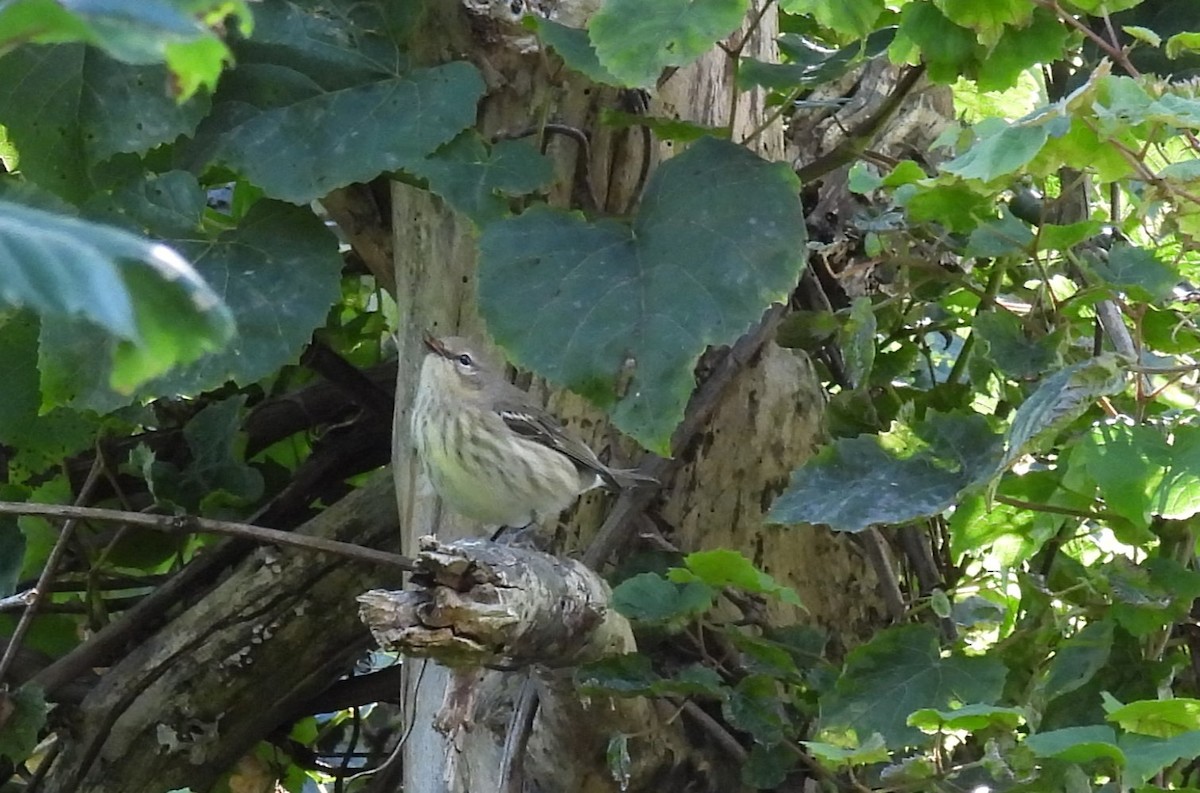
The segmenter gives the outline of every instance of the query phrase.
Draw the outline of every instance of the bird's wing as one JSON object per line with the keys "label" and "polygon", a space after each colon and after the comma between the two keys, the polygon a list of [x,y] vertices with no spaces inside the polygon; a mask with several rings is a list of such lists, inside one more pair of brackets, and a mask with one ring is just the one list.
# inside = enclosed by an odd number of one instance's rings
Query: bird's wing
{"label": "bird's wing", "polygon": [[559,422],[551,415],[539,409],[526,405],[511,403],[498,405],[496,409],[504,422],[514,433],[555,450],[570,458],[581,469],[590,470],[604,477],[607,470],[591,449],[581,442],[570,436]]}

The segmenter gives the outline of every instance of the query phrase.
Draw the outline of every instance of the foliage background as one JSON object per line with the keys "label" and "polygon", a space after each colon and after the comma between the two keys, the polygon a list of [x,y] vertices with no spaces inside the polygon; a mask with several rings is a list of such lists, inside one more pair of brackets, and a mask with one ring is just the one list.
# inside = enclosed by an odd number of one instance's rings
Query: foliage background
{"label": "foliage background", "polygon": [[[1196,425],[1196,280],[1199,12],[1190,2],[782,0],[781,63],[754,61],[726,43],[739,87],[765,87],[784,122],[821,88],[872,58],[886,58],[931,84],[952,85],[964,117],[930,150],[901,161],[872,152],[869,129],[827,161],[787,166],[762,160],[725,130],[613,113],[607,123],[642,125],[684,150],[650,173],[637,205],[607,214],[581,200],[573,213],[542,206],[553,175],[534,135],[493,142],[473,130],[486,81],[469,61],[429,59],[413,39],[421,4],[202,0],[60,5],[46,0],[0,4],[0,231],[3,494],[8,502],[79,503],[297,527],[387,461],[389,328],[397,326],[386,274],[371,266],[367,234],[344,223],[347,195],[364,203],[387,238],[380,184],[394,177],[431,190],[479,227],[479,306],[492,336],[516,364],[590,399],[645,448],[664,454],[695,385],[694,368],[707,347],[734,343],[773,302],[788,306],[775,341],[814,357],[829,388],[825,448],[795,473],[769,514],[794,529],[924,541],[931,569],[908,556],[890,594],[903,611],[842,658],[813,627],[732,621],[716,603],[795,597],[736,553],[714,549],[642,558],[617,570],[614,603],[643,626],[645,654],[611,659],[579,672],[585,689],[636,696],[687,696],[705,704],[745,748],[745,784],[774,790],[803,775],[846,789],[1183,789],[1195,782],[1200,727],[1193,600],[1200,592],[1193,526],[1200,503],[1200,429]],[[2,631],[21,634],[4,655],[0,743],[16,791],[35,785],[49,732],[70,724],[72,693],[26,682],[49,662],[83,652],[93,635],[211,547],[212,539],[87,523],[65,532],[41,517],[0,519],[0,595],[24,592],[49,568],[55,590],[17,630],[26,602],[6,599]],[[653,4],[607,0],[585,31],[533,16],[524,24],[569,67],[603,84],[643,89],[723,41],[748,13],[740,0]],[[334,771],[378,760],[393,728],[383,707],[302,717],[273,737],[221,784],[261,771],[293,790],[342,787]],[[803,191],[844,166],[858,205],[846,239],[808,238]],[[792,297],[810,251],[850,240],[862,289],[834,277],[827,305],[804,305]],[[732,666],[669,649],[695,635],[732,647]]]}

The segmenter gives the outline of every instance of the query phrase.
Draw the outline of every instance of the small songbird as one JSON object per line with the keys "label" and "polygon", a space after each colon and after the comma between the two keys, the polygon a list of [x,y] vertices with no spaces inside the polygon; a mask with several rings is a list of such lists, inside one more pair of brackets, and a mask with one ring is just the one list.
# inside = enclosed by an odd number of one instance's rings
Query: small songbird
{"label": "small songbird", "polygon": [[601,484],[618,490],[656,481],[633,471],[606,466],[588,446],[568,434],[555,418],[532,402],[528,394],[504,379],[502,369],[462,337],[436,338],[426,333],[423,340],[428,352],[422,365],[411,421],[412,436],[425,471],[438,495],[456,512],[485,524],[517,528],[555,518],[585,492]]}

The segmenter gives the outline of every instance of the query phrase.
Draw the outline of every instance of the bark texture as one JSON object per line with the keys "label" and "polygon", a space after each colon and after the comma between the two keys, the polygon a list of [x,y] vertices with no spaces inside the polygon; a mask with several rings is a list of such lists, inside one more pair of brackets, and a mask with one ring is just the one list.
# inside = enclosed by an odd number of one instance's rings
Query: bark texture
{"label": "bark texture", "polygon": [[[236,567],[218,587],[109,669],[68,719],[75,731],[62,737],[63,748],[45,782],[45,790],[67,793],[157,793],[185,786],[203,792],[271,730],[304,713],[303,705],[346,671],[369,645],[370,636],[355,616],[355,598],[366,585],[395,586],[399,575],[319,554],[292,549],[261,548]],[[399,544],[391,475],[385,471],[304,526],[303,532],[395,551]]]}

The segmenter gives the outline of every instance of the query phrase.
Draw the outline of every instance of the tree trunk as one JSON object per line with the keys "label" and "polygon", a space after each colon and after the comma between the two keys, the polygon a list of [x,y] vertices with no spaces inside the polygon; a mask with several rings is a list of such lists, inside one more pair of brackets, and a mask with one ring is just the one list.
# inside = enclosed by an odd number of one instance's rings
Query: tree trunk
{"label": "tree trunk", "polygon": [[[665,486],[656,511],[672,542],[685,550],[726,546],[741,550],[782,581],[797,587],[810,613],[779,609],[772,615],[777,621],[815,620],[840,634],[857,635],[878,624],[881,609],[874,574],[852,543],[824,534],[766,526],[763,514],[794,468],[810,454],[818,441],[824,393],[806,356],[768,344],[727,390],[707,431],[677,454],[682,465]],[[551,202],[566,207],[581,195],[608,212],[627,213],[641,189],[644,170],[672,153],[671,142],[650,145],[639,130],[614,129],[597,123],[602,108],[619,108],[627,95],[587,81],[537,52],[521,52],[530,40],[506,25],[508,4],[489,6],[482,16],[461,11],[448,2],[428,34],[464,48],[489,77],[490,92],[482,104],[480,130],[485,137],[535,127],[537,108],[548,108],[548,120],[584,131],[590,140],[590,159],[584,163],[576,141],[555,135],[546,142],[559,176]],[[399,335],[401,354],[394,442],[394,465],[407,552],[415,552],[418,536],[433,532],[446,541],[480,532],[442,511],[419,475],[408,432],[408,412],[421,357],[420,332],[484,336],[474,303],[475,257],[472,226],[428,193],[397,182],[393,199],[398,299],[405,324]],[[478,713],[473,727],[447,737],[435,730],[450,675],[437,664],[413,661],[409,696],[413,728],[405,746],[406,792],[497,791],[515,674],[489,673],[477,686]],[[614,719],[596,719],[613,705],[588,710],[569,686],[544,684],[525,771],[532,784],[548,790],[617,790],[603,757]],[[667,779],[718,789],[737,788],[736,764],[682,729],[678,719],[656,743],[631,747],[640,771],[627,790],[658,790]],[[669,76],[650,98],[648,114],[716,126],[729,124],[732,73],[726,54],[719,50]],[[549,406],[589,439],[605,446],[604,422],[580,398],[559,391],[546,396]],[[608,504],[603,494],[585,497],[562,538],[566,551],[585,549]],[[732,138],[740,141],[764,122],[762,93],[740,92]],[[764,59],[775,58],[776,15],[773,6],[765,12],[745,53]],[[755,148],[764,158],[783,159],[782,124],[768,124],[755,138]],[[641,703],[640,719],[653,718],[654,703]],[[697,774],[697,767],[722,768],[732,773]]]}
{"label": "tree trunk", "polygon": [[[355,597],[367,586],[397,586],[398,572],[294,548],[263,547],[252,553],[209,593],[105,672],[69,720],[76,730],[62,738],[62,750],[46,780],[44,790],[66,793],[159,793],[179,787],[205,792],[259,741],[279,727],[311,712],[303,706],[348,670],[370,645],[370,636],[356,618]],[[301,528],[301,532],[394,551],[399,546],[390,473],[383,472]]]}

